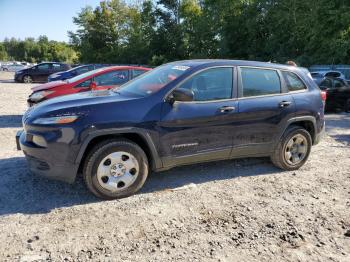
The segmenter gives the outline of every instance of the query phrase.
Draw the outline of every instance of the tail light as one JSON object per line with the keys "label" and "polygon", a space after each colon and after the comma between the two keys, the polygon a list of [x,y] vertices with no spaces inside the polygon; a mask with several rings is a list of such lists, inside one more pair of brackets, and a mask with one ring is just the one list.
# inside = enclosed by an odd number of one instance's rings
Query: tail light
{"label": "tail light", "polygon": [[327,92],[325,91],[321,91],[321,98],[323,102],[326,102],[327,96]]}

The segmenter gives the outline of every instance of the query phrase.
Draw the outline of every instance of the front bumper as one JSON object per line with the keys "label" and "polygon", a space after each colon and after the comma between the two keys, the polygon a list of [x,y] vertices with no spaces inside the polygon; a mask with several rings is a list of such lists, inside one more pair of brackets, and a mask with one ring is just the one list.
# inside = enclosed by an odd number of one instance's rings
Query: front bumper
{"label": "front bumper", "polygon": [[16,142],[18,150],[22,150],[26,158],[28,166],[31,172],[38,175],[51,179],[63,181],[69,183],[73,183],[75,180],[79,166],[78,164],[74,164],[67,161],[63,162],[61,161],[57,161],[58,157],[59,151],[54,149],[39,147],[32,142],[27,141],[27,135],[25,131],[18,131],[16,135]]}
{"label": "front bumper", "polygon": [[15,82],[21,82],[22,80],[22,75],[20,74],[15,74],[14,79]]}

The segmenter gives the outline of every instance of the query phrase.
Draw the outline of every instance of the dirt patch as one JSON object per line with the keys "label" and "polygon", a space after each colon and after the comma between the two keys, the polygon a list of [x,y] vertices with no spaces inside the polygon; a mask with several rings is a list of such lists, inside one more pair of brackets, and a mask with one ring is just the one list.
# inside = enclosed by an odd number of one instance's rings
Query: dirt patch
{"label": "dirt patch", "polygon": [[[255,159],[217,162],[178,168],[151,175],[140,193],[126,199],[111,201],[99,201],[88,192],[80,179],[73,186],[29,175],[22,153],[15,150],[15,132],[21,128],[21,116],[26,108],[26,101],[31,85],[2,82],[0,86],[0,173],[0,260],[11,261],[15,260],[30,261],[47,260],[84,261],[89,259],[99,261],[283,261],[350,261],[350,153],[349,146],[350,114],[327,115],[327,135],[321,144],[313,148],[310,160],[301,170],[294,172],[282,172],[274,167],[267,159]],[[0,80],[10,79],[0,73]]]}

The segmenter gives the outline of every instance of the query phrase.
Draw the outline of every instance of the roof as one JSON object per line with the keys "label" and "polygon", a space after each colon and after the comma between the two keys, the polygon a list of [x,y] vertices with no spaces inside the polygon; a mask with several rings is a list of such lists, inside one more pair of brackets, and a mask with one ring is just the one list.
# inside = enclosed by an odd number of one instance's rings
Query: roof
{"label": "roof", "polygon": [[267,62],[252,61],[244,60],[237,60],[215,59],[198,59],[196,60],[187,60],[177,61],[169,63],[170,64],[176,64],[185,65],[190,67],[205,66],[229,65],[236,66],[247,66],[262,67],[279,69],[296,70],[300,67],[296,67],[288,65],[279,64]]}

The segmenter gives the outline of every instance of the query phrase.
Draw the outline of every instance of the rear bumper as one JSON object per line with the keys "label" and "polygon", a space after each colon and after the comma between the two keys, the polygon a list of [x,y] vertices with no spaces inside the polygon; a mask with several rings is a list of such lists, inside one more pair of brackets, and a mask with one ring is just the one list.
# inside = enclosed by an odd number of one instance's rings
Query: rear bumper
{"label": "rear bumper", "polygon": [[32,143],[26,141],[26,134],[23,130],[16,133],[16,142],[18,150],[22,150],[26,158],[28,166],[31,172],[38,175],[51,179],[63,181],[69,183],[73,183],[76,177],[79,165],[70,163],[68,161],[63,164],[59,164],[55,159],[55,155],[49,148],[45,148],[39,147]]}
{"label": "rear bumper", "polygon": [[313,145],[317,145],[325,135],[325,124],[323,124],[323,126],[320,132],[315,135],[315,137]]}

